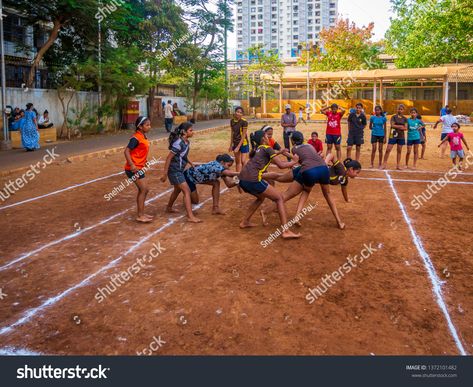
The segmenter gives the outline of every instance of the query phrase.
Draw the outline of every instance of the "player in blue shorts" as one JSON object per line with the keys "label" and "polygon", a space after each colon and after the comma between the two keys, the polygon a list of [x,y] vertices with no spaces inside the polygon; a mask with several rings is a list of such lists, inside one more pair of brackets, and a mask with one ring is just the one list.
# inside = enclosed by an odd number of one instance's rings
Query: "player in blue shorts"
{"label": "player in blue shorts", "polygon": [[[346,228],[339,216],[337,208],[330,194],[330,172],[325,161],[310,144],[304,144],[304,138],[301,132],[295,131],[291,138],[293,146],[292,150],[293,154],[298,156],[300,166],[284,174],[272,173],[268,173],[264,175],[265,178],[281,182],[292,182],[287,191],[283,193],[284,201],[288,201],[300,194],[300,197],[297,210],[297,214],[301,213],[312,190],[316,183],[320,185],[324,196],[335,218],[340,229]],[[266,214],[268,214],[274,209],[272,206],[261,212],[263,218],[263,222],[266,223]]]}
{"label": "player in blue shorts", "polygon": [[[273,201],[277,204],[280,220],[282,225],[288,224],[287,214],[282,194],[263,179],[263,175],[266,171],[271,163],[282,169],[291,168],[297,164],[298,160],[298,156],[293,156],[291,162],[285,161],[276,156],[285,153],[289,155],[285,150],[277,152],[269,146],[269,140],[267,134],[263,131],[256,131],[252,137],[252,141],[254,141],[255,149],[251,152],[249,161],[243,168],[239,175],[240,180],[239,185],[243,191],[256,197],[256,199],[250,206],[244,218],[240,224],[240,228],[244,229],[255,226],[250,222],[251,218],[267,198]],[[290,239],[299,238],[300,234],[296,234],[289,230],[285,230],[282,234],[283,239]]]}
{"label": "player in blue shorts", "polygon": [[424,125],[422,121],[418,119],[418,113],[417,109],[413,108],[410,110],[411,116],[408,120],[407,146],[406,161],[406,168],[409,168],[409,161],[411,152],[413,147],[414,152],[414,156],[413,169],[416,169],[417,165],[419,151],[418,150],[419,146],[421,143],[423,135],[422,134],[422,128]]}

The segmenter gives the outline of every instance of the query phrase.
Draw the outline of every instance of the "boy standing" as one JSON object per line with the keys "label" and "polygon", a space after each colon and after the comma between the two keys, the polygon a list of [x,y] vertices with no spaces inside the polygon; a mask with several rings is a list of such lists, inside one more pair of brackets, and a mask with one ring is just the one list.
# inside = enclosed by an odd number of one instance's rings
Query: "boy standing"
{"label": "boy standing", "polygon": [[357,103],[355,112],[350,114],[348,118],[348,127],[347,154],[347,158],[351,158],[351,153],[353,145],[357,146],[356,147],[356,160],[359,161],[361,153],[361,145],[364,144],[364,130],[367,125],[367,120],[366,116],[363,111],[363,106],[361,103]]}

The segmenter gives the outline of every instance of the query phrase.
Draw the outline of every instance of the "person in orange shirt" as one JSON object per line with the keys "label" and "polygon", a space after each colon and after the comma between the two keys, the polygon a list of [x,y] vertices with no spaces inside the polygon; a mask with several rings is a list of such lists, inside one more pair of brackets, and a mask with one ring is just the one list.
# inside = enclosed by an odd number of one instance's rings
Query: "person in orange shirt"
{"label": "person in orange shirt", "polygon": [[149,189],[145,180],[145,173],[143,169],[147,163],[147,158],[149,151],[150,144],[145,134],[151,129],[151,120],[147,117],[140,116],[136,121],[136,132],[131,138],[124,152],[125,158],[126,159],[125,170],[127,177],[133,181],[137,187],[138,191],[137,198],[137,216],[136,220],[141,223],[148,223],[152,221],[153,217],[144,213],[145,202]]}

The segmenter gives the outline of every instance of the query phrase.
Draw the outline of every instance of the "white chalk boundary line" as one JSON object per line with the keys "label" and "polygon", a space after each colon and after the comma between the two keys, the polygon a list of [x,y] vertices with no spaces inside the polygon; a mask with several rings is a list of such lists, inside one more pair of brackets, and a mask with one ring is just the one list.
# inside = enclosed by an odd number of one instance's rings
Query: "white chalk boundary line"
{"label": "white chalk boundary line", "polygon": [[8,346],[7,347],[1,348],[0,349],[0,356],[44,356],[44,354],[37,352],[31,351],[27,349],[23,348],[19,348]]}
{"label": "white chalk boundary line", "polygon": [[[87,185],[103,180],[116,176],[124,174],[124,169],[120,172],[116,173],[98,178],[74,185],[58,190],[42,195],[11,204],[4,206],[0,206],[0,211],[9,208],[21,205],[47,197],[71,190]],[[157,163],[165,163],[162,161],[158,160]]]}
{"label": "white chalk boundary line", "polygon": [[[443,175],[448,174],[448,170],[443,172],[439,171],[416,170],[396,170],[388,169],[384,170],[376,169],[363,169],[363,172],[383,172],[404,173],[410,173],[431,174],[438,174]],[[464,175],[469,176],[473,176],[473,173],[464,172],[460,172],[459,175],[460,176]]]}
{"label": "white chalk boundary line", "polygon": [[[26,259],[50,247],[54,246],[63,242],[69,240],[76,238],[84,233],[94,229],[111,221],[114,219],[123,215],[135,207],[132,207],[127,209],[102,220],[97,223],[61,238],[50,242],[39,247],[29,252],[23,254],[13,259],[4,265],[0,266],[0,272],[5,270]],[[147,200],[145,204],[148,204],[159,199],[167,194],[172,192],[174,189],[169,189]]]}
{"label": "white chalk boundary line", "polygon": [[[12,331],[17,327],[29,321],[37,314],[47,308],[55,304],[76,290],[90,284],[90,281],[99,275],[115,266],[125,257],[151,238],[160,233],[178,221],[185,217],[185,214],[178,217],[169,219],[168,222],[156,230],[141,239],[121,255],[104,266],[96,272],[91,274],[79,283],[67,289],[55,296],[49,298],[41,304],[22,313],[22,317],[10,325],[2,327],[0,330],[0,336]],[[201,207],[214,198],[210,197],[195,207],[196,209]],[[228,189],[227,187],[221,191],[221,194],[225,193]]]}
{"label": "white chalk boundary line", "polygon": [[385,172],[385,173],[390,186],[401,210],[405,221],[408,226],[413,241],[423,261],[429,277],[436,300],[446,320],[450,332],[461,355],[466,356],[467,354],[459,338],[456,328],[453,323],[444,299],[442,289],[442,282],[438,276],[432,261],[425,249],[419,235],[416,232],[412,224],[412,221],[408,214],[406,209],[399,196],[392,179],[388,171]]}
{"label": "white chalk boundary line", "polygon": [[28,199],[0,207],[0,211],[3,210],[24,204],[41,199],[47,197],[51,196],[77,188],[83,186],[97,182],[103,180],[119,175],[124,174],[124,171],[117,173],[95,179],[78,184],[74,185],[58,190],[39,196]]}
{"label": "white chalk boundary line", "polygon": [[[405,179],[393,179],[391,178],[392,181],[399,182],[423,183],[435,183],[438,181],[425,180]],[[383,181],[389,181],[389,179],[385,178],[373,178],[357,177],[356,180],[362,180]],[[444,183],[446,184],[467,185],[473,185],[473,182],[462,182],[452,181],[448,181]],[[388,171],[385,172],[388,173]]]}

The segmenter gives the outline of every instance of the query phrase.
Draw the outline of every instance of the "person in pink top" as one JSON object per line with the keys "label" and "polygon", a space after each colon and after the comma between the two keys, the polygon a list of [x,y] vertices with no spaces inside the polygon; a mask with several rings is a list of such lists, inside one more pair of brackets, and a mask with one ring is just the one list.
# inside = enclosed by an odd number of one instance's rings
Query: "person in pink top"
{"label": "person in pink top", "polygon": [[332,104],[330,107],[322,108],[321,113],[327,116],[326,142],[327,144],[327,152],[326,156],[331,154],[333,146],[335,146],[337,154],[337,158],[341,160],[341,142],[342,138],[341,133],[341,120],[347,110],[341,108],[336,104]]}
{"label": "person in pink top", "polygon": [[462,171],[463,169],[463,161],[465,156],[463,148],[462,143],[464,143],[468,151],[470,150],[468,145],[464,137],[463,133],[460,132],[460,126],[458,123],[454,123],[451,125],[453,132],[448,134],[442,141],[439,145],[439,149],[445,141],[449,141],[450,145],[451,153],[451,157],[454,167],[458,166],[457,165],[457,156],[459,159],[459,170]]}

